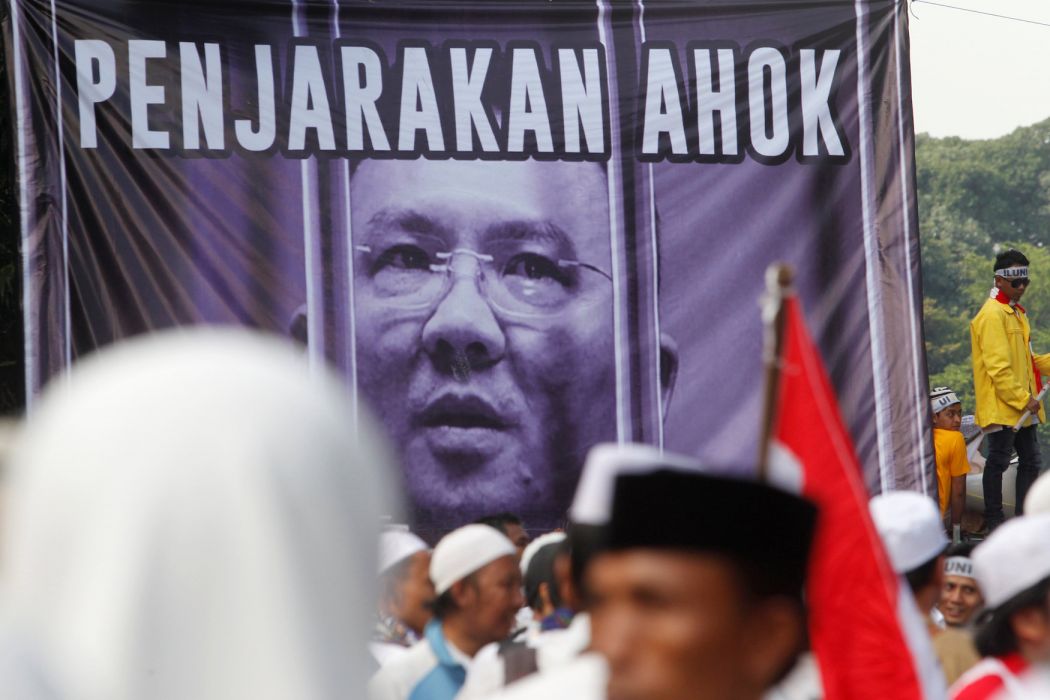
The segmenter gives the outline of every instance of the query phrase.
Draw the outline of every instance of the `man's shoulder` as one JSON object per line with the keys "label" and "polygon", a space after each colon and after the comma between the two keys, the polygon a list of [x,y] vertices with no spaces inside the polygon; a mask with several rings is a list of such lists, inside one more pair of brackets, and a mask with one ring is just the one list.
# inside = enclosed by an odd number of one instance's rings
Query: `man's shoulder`
{"label": "man's shoulder", "polygon": [[994,299],[988,298],[984,302],[973,319],[975,321],[989,317],[998,317],[1005,313],[1012,313],[1012,308],[1008,304],[1004,304]]}
{"label": "man's shoulder", "polygon": [[423,639],[385,664],[373,677],[369,686],[369,696],[375,700],[392,700],[396,698],[404,699],[408,697],[413,687],[419,683],[438,663],[437,658],[426,639]]}
{"label": "man's shoulder", "polygon": [[986,674],[972,680],[960,687],[953,689],[950,700],[991,700],[1000,691],[1004,688],[1005,684],[1000,676],[992,674]]}
{"label": "man's shoulder", "polygon": [[970,325],[972,333],[982,336],[989,334],[1005,333],[1010,326],[1012,318],[1015,322],[1017,318],[1011,306],[992,299],[988,299],[971,321]]}
{"label": "man's shoulder", "polygon": [[935,443],[937,447],[947,449],[954,449],[961,448],[965,450],[965,437],[961,431],[938,428],[934,428]]}
{"label": "man's shoulder", "polygon": [[467,671],[467,676],[458,698],[469,699],[487,697],[496,692],[505,685],[504,661],[500,654],[499,643],[492,643],[482,648],[474,657]]}
{"label": "man's shoulder", "polygon": [[1024,673],[1029,665],[1018,652],[1002,657],[986,657],[964,674],[950,689],[951,700],[990,700],[997,697],[1006,685],[1005,676],[1016,678]]}
{"label": "man's shoulder", "polygon": [[390,642],[371,641],[369,645],[370,650],[379,667],[383,667],[389,663],[394,659],[406,653],[410,647]]}
{"label": "man's shoulder", "polygon": [[542,670],[509,686],[500,693],[492,696],[490,700],[547,700],[560,697],[571,698],[575,700],[604,700],[608,681],[608,667],[603,658],[593,653],[585,653],[568,662],[549,670]]}

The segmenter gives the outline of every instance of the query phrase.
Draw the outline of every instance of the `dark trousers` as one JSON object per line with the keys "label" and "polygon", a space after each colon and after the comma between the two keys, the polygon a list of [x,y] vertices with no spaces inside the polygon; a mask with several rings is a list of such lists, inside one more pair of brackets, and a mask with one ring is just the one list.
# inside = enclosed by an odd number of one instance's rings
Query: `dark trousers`
{"label": "dark trousers", "polygon": [[1002,508],[1002,477],[1015,450],[1019,459],[1016,481],[1016,514],[1022,514],[1024,500],[1029,488],[1041,472],[1041,457],[1035,426],[1029,426],[1014,433],[1011,428],[1005,428],[987,435],[988,454],[982,480],[984,493],[985,511],[984,516],[987,524],[993,527],[1005,520]]}

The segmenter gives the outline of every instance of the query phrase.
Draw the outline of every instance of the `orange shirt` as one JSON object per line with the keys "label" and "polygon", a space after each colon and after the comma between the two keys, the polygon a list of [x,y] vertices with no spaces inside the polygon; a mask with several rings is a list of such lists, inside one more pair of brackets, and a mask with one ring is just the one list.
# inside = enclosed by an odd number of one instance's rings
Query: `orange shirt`
{"label": "orange shirt", "polygon": [[971,469],[967,457],[965,440],[961,431],[934,428],[934,444],[940,508],[942,517],[946,515],[949,505],[951,490],[951,481],[952,477],[967,475]]}

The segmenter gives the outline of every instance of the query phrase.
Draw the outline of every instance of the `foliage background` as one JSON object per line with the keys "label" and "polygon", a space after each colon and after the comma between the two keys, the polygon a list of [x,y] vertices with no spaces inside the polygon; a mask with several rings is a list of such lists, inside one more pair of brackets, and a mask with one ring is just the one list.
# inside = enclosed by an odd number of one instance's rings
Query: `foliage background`
{"label": "foliage background", "polygon": [[[924,295],[924,317],[930,386],[948,385],[959,393],[966,414],[974,411],[972,367],[970,360],[969,322],[986,298],[992,285],[994,256],[998,251],[1011,247],[1019,248],[1030,260],[1033,282],[1022,299],[1032,326],[1032,345],[1037,354],[1050,351],[1050,154],[1050,119],[993,140],[934,139],[923,133],[916,137],[916,164]],[[1050,425],[1040,429],[1043,445],[1050,436]]]}

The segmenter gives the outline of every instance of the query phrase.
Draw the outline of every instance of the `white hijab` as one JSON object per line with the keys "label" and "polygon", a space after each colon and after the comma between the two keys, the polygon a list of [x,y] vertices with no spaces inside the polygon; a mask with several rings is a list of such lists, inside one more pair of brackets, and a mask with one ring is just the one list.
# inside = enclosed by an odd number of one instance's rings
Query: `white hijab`
{"label": "white hijab", "polygon": [[7,668],[21,669],[0,693],[27,685],[32,696],[77,700],[318,700],[362,697],[369,672],[366,644],[373,624],[377,538],[382,515],[399,516],[390,486],[392,464],[373,424],[364,418],[357,441],[345,389],[328,371],[310,374],[301,353],[277,340],[243,330],[196,329],[162,333],[106,350],[75,367],[67,385],[47,390],[14,454],[2,550]]}

